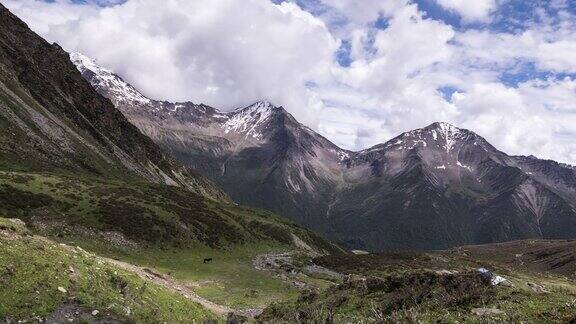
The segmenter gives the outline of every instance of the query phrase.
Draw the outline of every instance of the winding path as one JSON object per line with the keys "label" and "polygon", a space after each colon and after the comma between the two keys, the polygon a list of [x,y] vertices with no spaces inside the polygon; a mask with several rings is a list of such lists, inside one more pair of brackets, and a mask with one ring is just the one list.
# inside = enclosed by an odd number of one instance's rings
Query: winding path
{"label": "winding path", "polygon": [[96,258],[125,270],[133,273],[145,280],[164,287],[176,293],[180,294],[186,298],[199,304],[217,315],[223,316],[236,311],[228,307],[214,303],[204,298],[199,296],[193,291],[184,285],[181,284],[172,278],[163,274],[159,274],[148,268],[141,267],[121,261],[111,259],[103,257],[96,256]]}

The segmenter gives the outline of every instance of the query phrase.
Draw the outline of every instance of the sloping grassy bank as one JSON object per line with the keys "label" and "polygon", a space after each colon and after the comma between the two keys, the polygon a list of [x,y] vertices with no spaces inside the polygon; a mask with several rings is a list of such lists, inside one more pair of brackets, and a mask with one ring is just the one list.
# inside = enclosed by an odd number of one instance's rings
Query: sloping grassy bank
{"label": "sloping grassy bank", "polygon": [[68,248],[40,237],[32,236],[23,226],[0,217],[0,320],[31,320],[48,319],[54,322],[64,322],[68,320],[90,322],[96,320],[103,320],[113,322],[137,322],[141,323],[176,322],[200,322],[207,319],[213,319],[217,317],[189,300],[162,287],[144,281],[135,275],[117,268],[78,248]]}

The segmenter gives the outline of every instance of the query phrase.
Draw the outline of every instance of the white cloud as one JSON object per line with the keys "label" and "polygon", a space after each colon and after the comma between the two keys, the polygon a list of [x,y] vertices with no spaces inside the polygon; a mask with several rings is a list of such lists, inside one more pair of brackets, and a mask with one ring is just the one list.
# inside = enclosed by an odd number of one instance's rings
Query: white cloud
{"label": "white cloud", "polygon": [[576,50],[576,27],[572,26],[552,31],[546,30],[544,26],[537,25],[518,34],[500,33],[473,30],[462,33],[457,36],[456,41],[462,50],[466,51],[465,55],[470,62],[487,66],[496,64],[500,67],[510,67],[520,60],[535,63],[537,68],[543,71],[576,73],[576,60],[573,54]]}
{"label": "white cloud", "polygon": [[443,7],[447,9],[455,12],[459,14],[464,20],[469,22],[476,21],[486,21],[490,19],[490,14],[496,9],[497,5],[496,0],[437,0],[439,4]]}
{"label": "white cloud", "polygon": [[[352,141],[348,140],[348,148],[364,148],[368,144],[376,144],[392,137],[401,132],[421,127],[438,120],[452,121],[456,113],[454,107],[443,99],[437,92],[437,78],[441,77],[435,71],[438,64],[452,59],[452,46],[448,43],[454,38],[454,31],[448,26],[437,21],[424,19],[415,5],[408,5],[397,11],[389,21],[389,28],[371,33],[357,34],[353,46],[355,60],[349,68],[340,70],[337,76],[341,88],[328,90],[326,86],[320,96],[327,101],[337,103],[329,110],[331,115],[354,116],[355,123],[351,123],[347,130],[349,138],[354,131],[357,137]],[[331,118],[323,118],[324,124],[330,123],[341,124]],[[350,110],[350,106],[357,108],[355,112],[334,112],[340,110]],[[324,125],[324,131],[337,127]],[[370,125],[371,131],[366,132],[366,125]],[[372,41],[366,49],[368,40]],[[342,96],[343,91],[349,95]],[[337,129],[343,129],[340,124]]]}
{"label": "white cloud", "polygon": [[97,59],[101,64],[112,69],[152,98],[182,101],[191,100],[229,109],[248,104],[256,100],[265,98],[291,108],[296,116],[308,123],[315,123],[315,113],[308,108],[315,106],[314,98],[306,88],[305,83],[331,67],[339,43],[328,31],[323,22],[291,3],[276,5],[266,0],[209,0],[199,1],[177,0],[160,1],[154,0],[134,0],[109,8],[73,5],[68,1],[61,0],[52,4],[30,0],[5,0],[4,3],[27,21],[32,22],[33,28],[47,38],[59,42],[66,50],[77,50]]}
{"label": "white cloud", "polygon": [[498,83],[486,84],[477,84],[466,93],[453,95],[453,101],[460,111],[459,124],[472,129],[482,134],[491,142],[496,144],[503,151],[526,155],[533,154],[548,158],[555,158],[561,161],[567,162],[576,160],[576,144],[573,139],[576,122],[576,81],[569,79],[558,81],[531,81],[521,84],[516,88],[508,88]]}
{"label": "white cloud", "polygon": [[32,30],[51,41],[56,41],[48,37],[48,33],[55,26],[71,24],[78,20],[80,17],[98,13],[98,9],[94,4],[82,6],[76,5],[67,0],[57,0],[53,2],[49,2],[30,0],[2,0],[1,3],[27,23]]}
{"label": "white cloud", "polygon": [[[426,18],[410,0],[322,0],[313,2],[325,7],[316,18],[290,1],[277,6],[266,0],[132,0],[112,8],[102,8],[94,4],[85,6],[73,5],[67,0],[58,0],[54,3],[31,0],[1,0],[48,40],[57,41],[70,50],[79,50],[98,59],[102,64],[113,69],[152,97],[202,102],[229,109],[263,98],[282,104],[299,119],[343,147],[361,149],[388,140],[401,132],[425,126],[435,121],[446,121],[472,130],[485,137],[498,148],[512,154],[530,154],[576,164],[576,79],[541,76],[552,73],[576,73],[576,18],[566,10],[566,0],[555,0],[549,4],[558,14],[553,16],[539,8],[534,9],[539,18],[525,23],[525,29],[513,32],[471,29],[454,29],[442,21]],[[438,0],[446,8],[459,13],[466,22],[478,21],[489,22],[492,16],[498,16],[497,1],[472,1]],[[334,63],[341,40],[350,40],[351,67],[341,67]],[[501,80],[503,72],[525,74],[515,85],[507,85]],[[376,29],[373,22],[380,17],[386,18],[386,29]],[[457,90],[452,96],[439,90],[446,87]]]}

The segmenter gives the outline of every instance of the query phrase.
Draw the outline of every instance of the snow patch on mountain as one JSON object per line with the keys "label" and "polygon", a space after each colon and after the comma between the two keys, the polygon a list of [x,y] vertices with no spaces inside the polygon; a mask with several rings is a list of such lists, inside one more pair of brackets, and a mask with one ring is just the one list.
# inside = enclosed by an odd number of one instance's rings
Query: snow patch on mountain
{"label": "snow patch on mountain", "polygon": [[340,161],[342,161],[347,159],[351,156],[350,155],[348,152],[343,151],[339,151],[338,154]]}
{"label": "snow patch on mountain", "polygon": [[171,112],[175,112],[185,107],[185,105],[181,104],[175,104],[173,107],[173,109],[171,109]]}
{"label": "snow patch on mountain", "polygon": [[258,130],[258,126],[259,126],[266,122],[271,115],[274,107],[269,101],[260,101],[246,108],[237,110],[229,114],[230,118],[222,125],[226,134],[231,132],[242,133],[246,135],[246,137],[251,136],[256,139],[261,139],[262,135]]}
{"label": "snow patch on mountain", "polygon": [[88,70],[94,73],[97,78],[97,82],[96,86],[98,86],[106,89],[114,94],[114,98],[134,103],[145,104],[149,104],[151,100],[142,95],[140,92],[111,71],[102,67],[94,60],[78,52],[70,53],[70,59],[76,66],[78,70],[82,73]]}
{"label": "snow patch on mountain", "polygon": [[440,133],[445,140],[446,141],[445,148],[448,154],[450,152],[455,144],[456,143],[461,131],[456,127],[450,124],[444,122],[440,122],[439,124],[438,122],[438,128]]}
{"label": "snow patch on mountain", "polygon": [[425,149],[427,146],[427,142],[423,140],[419,139],[417,140],[413,140],[412,144],[413,145],[408,148],[411,150],[418,146],[420,143]]}
{"label": "snow patch on mountain", "polygon": [[462,168],[466,169],[471,172],[472,172],[472,168],[469,166],[463,164],[459,161],[457,161],[457,165]]}

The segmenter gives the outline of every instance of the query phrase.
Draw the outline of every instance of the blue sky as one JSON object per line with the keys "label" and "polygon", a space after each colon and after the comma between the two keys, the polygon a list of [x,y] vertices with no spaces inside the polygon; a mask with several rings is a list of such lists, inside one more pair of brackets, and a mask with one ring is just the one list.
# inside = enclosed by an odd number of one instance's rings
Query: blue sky
{"label": "blue sky", "polygon": [[97,1],[63,0],[0,0],[45,38],[59,43],[68,51],[79,51],[94,58],[132,83],[146,95],[158,99],[203,102],[227,111],[260,99],[268,99],[284,107],[298,119],[343,147],[360,150],[385,141],[400,133],[438,121],[445,121],[477,132],[499,148],[511,154],[530,154],[576,164],[576,1],[563,0],[220,0],[101,0]]}

